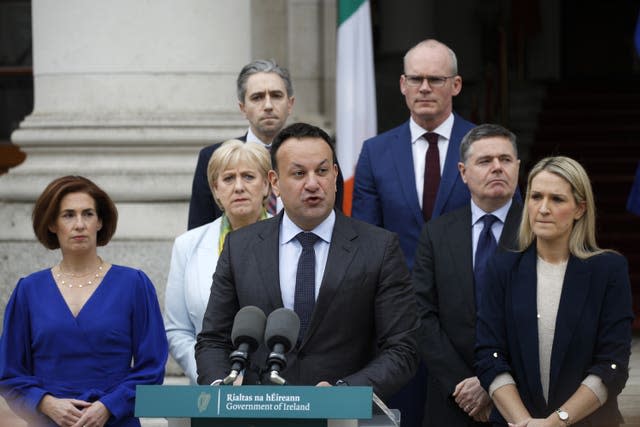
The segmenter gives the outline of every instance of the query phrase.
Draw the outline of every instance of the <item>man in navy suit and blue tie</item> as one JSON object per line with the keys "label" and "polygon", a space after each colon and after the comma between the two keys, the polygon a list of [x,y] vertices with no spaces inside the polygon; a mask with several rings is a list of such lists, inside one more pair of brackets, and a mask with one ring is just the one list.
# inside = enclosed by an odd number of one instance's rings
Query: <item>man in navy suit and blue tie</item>
{"label": "man in navy suit and blue tie", "polygon": [[[459,94],[462,88],[462,79],[458,72],[456,55],[448,46],[434,39],[427,39],[411,48],[404,57],[404,73],[400,77],[400,88],[410,112],[410,120],[399,126],[364,142],[356,168],[352,209],[352,216],[397,233],[408,267],[413,268],[415,252],[421,230],[426,221],[468,204],[470,196],[467,186],[462,182],[457,169],[460,143],[463,137],[474,125],[453,112],[453,98]],[[403,414],[403,426],[421,426],[425,395],[426,375],[422,367],[415,379],[400,393],[392,404],[399,408]]]}
{"label": "man in navy suit and blue tie", "polygon": [[[285,206],[277,216],[253,224],[228,234],[213,279],[210,298],[204,317],[202,331],[198,336],[195,350],[199,384],[209,384],[226,376],[231,366],[228,357],[232,349],[231,334],[235,315],[243,306],[257,306],[267,314],[281,307],[293,309],[301,319],[301,336],[293,349],[287,355],[287,365],[281,374],[289,383],[297,385],[335,385],[370,386],[383,398],[393,394],[413,376],[418,360],[416,345],[417,316],[411,280],[395,234],[348,217],[334,209],[338,174],[334,143],[322,129],[301,122],[285,127],[274,139],[271,153],[273,170],[268,173],[272,186]],[[266,361],[269,351],[263,342],[252,355],[243,377],[244,384],[270,383]]]}
{"label": "man in navy suit and blue tie", "polygon": [[478,302],[483,290],[482,275],[488,261],[498,250],[515,249],[522,208],[518,198],[513,199],[517,188],[519,165],[515,135],[504,127],[493,124],[481,124],[469,132],[462,140],[459,168],[461,177],[470,189],[471,199],[465,206],[431,221],[424,227],[417,248],[413,273],[413,279],[421,320],[419,335],[419,351],[429,370],[423,427],[482,427],[487,422],[492,406],[489,396],[482,387],[474,371],[474,350],[476,339],[476,315]]}

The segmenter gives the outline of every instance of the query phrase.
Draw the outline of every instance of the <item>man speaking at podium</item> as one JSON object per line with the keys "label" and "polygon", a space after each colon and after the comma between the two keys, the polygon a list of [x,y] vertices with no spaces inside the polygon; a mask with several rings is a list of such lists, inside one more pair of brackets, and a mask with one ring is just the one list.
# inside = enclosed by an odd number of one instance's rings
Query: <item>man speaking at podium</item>
{"label": "man speaking at podium", "polygon": [[[210,384],[227,376],[231,367],[228,358],[232,350],[231,332],[235,314],[244,306],[257,306],[267,314],[282,307],[294,310],[300,318],[300,334],[287,358],[287,367],[279,374],[293,385],[335,385],[372,386],[375,393],[385,397],[396,391],[411,378],[417,365],[416,338],[417,321],[416,308],[409,274],[395,234],[345,216],[334,209],[338,170],[333,142],[321,128],[298,122],[283,129],[273,140],[271,153],[273,170],[268,174],[274,190],[281,198],[284,208],[279,215],[243,228],[228,235],[214,275],[209,302],[204,316],[202,332],[197,336],[196,355],[199,384]],[[266,367],[268,350],[263,342],[252,355],[244,374],[244,384],[270,384]]]}

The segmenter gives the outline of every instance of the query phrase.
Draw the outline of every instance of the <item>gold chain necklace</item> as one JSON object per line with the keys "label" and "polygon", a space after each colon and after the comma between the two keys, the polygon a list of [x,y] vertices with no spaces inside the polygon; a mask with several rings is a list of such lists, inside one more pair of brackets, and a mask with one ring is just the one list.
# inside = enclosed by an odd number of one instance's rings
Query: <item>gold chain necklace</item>
{"label": "gold chain necklace", "polygon": [[[75,274],[71,273],[67,273],[63,271],[61,262],[58,265],[58,272],[56,275],[56,277],[61,286],[66,286],[70,288],[76,287],[81,288],[85,286],[89,286],[94,284],[98,282],[98,280],[102,274],[104,262],[99,256],[100,263],[95,271],[88,273],[80,275]],[[69,278],[81,278],[91,276],[86,283],[81,283],[74,285],[71,280],[66,280],[62,277],[63,275]]]}

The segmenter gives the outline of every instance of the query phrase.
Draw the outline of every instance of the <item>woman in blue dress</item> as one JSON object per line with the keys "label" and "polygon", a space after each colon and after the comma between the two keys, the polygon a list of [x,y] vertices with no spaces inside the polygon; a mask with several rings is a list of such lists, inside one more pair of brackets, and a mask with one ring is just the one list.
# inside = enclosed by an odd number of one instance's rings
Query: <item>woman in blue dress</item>
{"label": "woman in blue dress", "polygon": [[15,411],[35,425],[82,426],[140,426],[134,415],[135,390],[138,384],[162,384],[168,350],[162,318],[153,284],[142,271],[110,264],[97,255],[97,246],[105,246],[114,234],[117,222],[117,210],[109,196],[88,179],[77,176],[66,176],[52,181],[37,200],[33,212],[33,227],[38,240],[49,249],[60,249],[62,258],[57,265],[20,279],[6,307],[0,346],[0,392]]}

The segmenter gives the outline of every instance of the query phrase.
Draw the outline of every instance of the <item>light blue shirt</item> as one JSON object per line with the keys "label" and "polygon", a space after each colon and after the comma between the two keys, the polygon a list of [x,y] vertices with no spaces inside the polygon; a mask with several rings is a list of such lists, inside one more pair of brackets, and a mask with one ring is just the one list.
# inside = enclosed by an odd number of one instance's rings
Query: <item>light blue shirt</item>
{"label": "light blue shirt", "polygon": [[500,220],[496,221],[492,224],[491,230],[498,244],[504,227],[505,220],[512,203],[511,198],[504,206],[492,212],[486,212],[479,208],[471,199],[471,209],[472,241],[473,254],[472,261],[475,268],[475,256],[480,233],[484,227],[484,222],[480,219],[486,214],[492,214]]}
{"label": "light blue shirt", "polygon": [[[288,216],[285,210],[280,227],[279,240],[279,269],[281,294],[284,307],[292,310],[294,309],[295,291],[298,260],[302,252],[302,246],[299,241],[295,238],[298,233],[304,231],[294,223]],[[315,228],[311,231],[321,238],[314,244],[315,258],[315,298],[317,299],[327,260],[330,244],[335,222],[335,212],[332,210],[329,216]]]}

